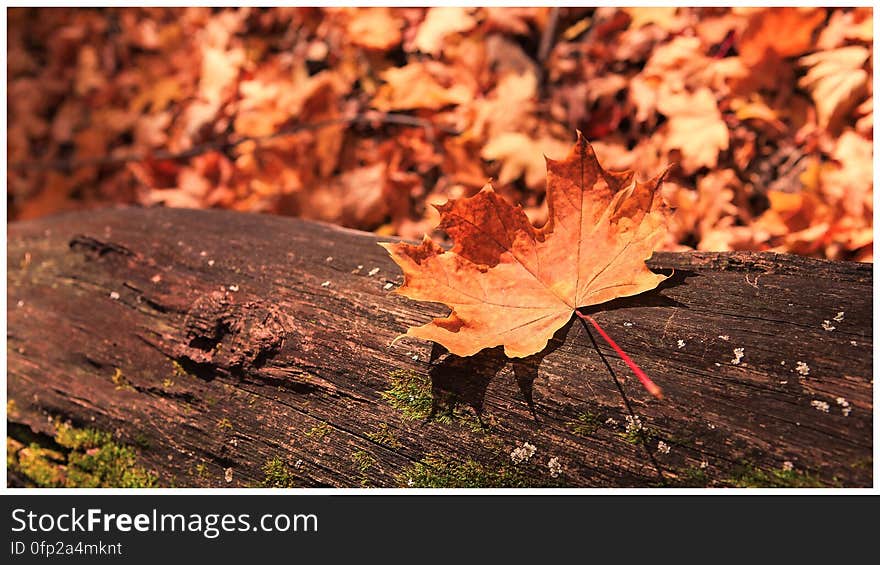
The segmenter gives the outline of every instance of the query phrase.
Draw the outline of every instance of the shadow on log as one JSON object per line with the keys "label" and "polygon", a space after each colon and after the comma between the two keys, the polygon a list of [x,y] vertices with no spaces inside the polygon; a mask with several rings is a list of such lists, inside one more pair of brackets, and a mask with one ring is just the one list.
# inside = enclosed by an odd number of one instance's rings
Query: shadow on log
{"label": "shadow on log", "polygon": [[[872,486],[872,265],[828,262],[783,255],[738,253],[658,253],[649,263],[653,269],[675,269],[676,275],[655,291],[591,309],[608,332],[665,391],[665,402],[650,398],[609,347],[599,345],[625,386],[643,429],[629,420],[616,386],[580,324],[567,324],[539,356],[511,363],[495,349],[467,358],[452,357],[430,343],[406,339],[389,344],[408,327],[447,313],[445,306],[417,303],[391,293],[403,279],[373,235],[294,219],[217,211],[119,209],[67,215],[8,225],[8,419],[13,457],[8,484],[21,487],[36,482],[20,464],[29,443],[57,446],[58,428],[103,430],[136,453],[137,464],[150,472],[160,486],[238,487],[255,486],[570,486],[574,487],[721,486]],[[642,440],[662,471],[662,480]]]}

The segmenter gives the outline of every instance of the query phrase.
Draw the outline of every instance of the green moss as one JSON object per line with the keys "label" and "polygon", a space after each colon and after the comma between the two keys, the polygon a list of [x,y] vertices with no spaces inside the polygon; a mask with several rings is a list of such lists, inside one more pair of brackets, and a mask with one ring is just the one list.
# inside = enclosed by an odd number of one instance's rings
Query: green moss
{"label": "green moss", "polygon": [[198,378],[198,376],[192,373],[185,368],[183,364],[175,360],[172,360],[172,373],[171,377],[175,377],[183,379],[189,377],[194,378]]}
{"label": "green moss", "polygon": [[362,449],[352,453],[351,460],[360,478],[360,482],[362,486],[368,486],[369,480],[367,472],[378,461],[370,454]]}
{"label": "green moss", "polygon": [[306,431],[306,436],[316,440],[316,441],[320,441],[332,432],[332,428],[328,422],[322,422],[317,425],[313,427],[307,432]]}
{"label": "green moss", "polygon": [[855,469],[873,469],[873,457],[863,457],[865,458],[860,458],[850,464],[850,468]]}
{"label": "green moss", "polygon": [[112,382],[116,386],[116,390],[134,390],[134,388],[124,375],[121,369],[116,368],[114,374],[111,378]]}
{"label": "green moss", "polygon": [[801,472],[793,469],[773,469],[767,470],[759,468],[747,462],[742,462],[732,469],[731,477],[722,481],[723,486],[754,488],[814,488],[827,486],[817,478],[805,472]]}
{"label": "green moss", "polygon": [[401,411],[408,420],[426,419],[431,413],[433,402],[430,380],[426,375],[420,375],[410,371],[396,370],[389,374],[391,388],[381,393],[382,397],[396,409]]}
{"label": "green moss", "polygon": [[571,428],[573,433],[583,436],[590,436],[600,427],[599,418],[597,415],[591,412],[585,412],[578,415],[575,422],[569,422],[567,425]]}
{"label": "green moss", "polygon": [[365,434],[369,439],[379,444],[396,450],[402,446],[386,423],[381,423],[376,432],[372,432]]}
{"label": "green moss", "polygon": [[711,480],[706,473],[704,469],[696,466],[690,466],[676,470],[677,477],[673,478],[670,486],[686,488],[703,488],[709,486]]}
{"label": "green moss", "polygon": [[134,442],[139,448],[143,450],[147,450],[151,448],[151,444],[148,437],[142,433],[138,433],[134,438]]}
{"label": "green moss", "polygon": [[8,458],[7,463],[10,468],[21,473],[39,487],[88,488],[111,487],[132,488],[144,488],[156,486],[157,476],[136,465],[136,453],[133,448],[113,442],[111,434],[93,429],[79,429],[67,424],[57,424],[54,441],[60,449],[53,449],[34,443],[17,451],[12,461]]}
{"label": "green moss", "polygon": [[280,457],[276,456],[264,463],[263,469],[264,477],[258,486],[266,488],[289,488],[295,486],[295,478],[285,462]]}
{"label": "green moss", "polygon": [[207,467],[204,463],[200,463],[195,466],[195,474],[198,478],[203,479],[207,478],[209,474],[208,475]]}
{"label": "green moss", "polygon": [[504,462],[489,466],[471,459],[460,461],[442,454],[429,453],[419,462],[415,464],[398,477],[403,485],[416,488],[508,488],[550,486],[562,486],[553,480],[541,480],[525,475],[521,469],[511,463]]}

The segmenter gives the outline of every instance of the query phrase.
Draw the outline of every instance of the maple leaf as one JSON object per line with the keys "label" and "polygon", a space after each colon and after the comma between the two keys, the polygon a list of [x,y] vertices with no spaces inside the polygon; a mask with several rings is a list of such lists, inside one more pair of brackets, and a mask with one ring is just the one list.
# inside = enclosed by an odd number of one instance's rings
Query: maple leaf
{"label": "maple leaf", "polygon": [[406,283],[395,292],[416,300],[444,303],[453,309],[447,318],[437,318],[422,327],[410,327],[406,335],[438,342],[456,355],[469,356],[489,347],[502,346],[509,357],[525,357],[541,351],[556,331],[567,323],[576,309],[654,289],[666,276],[653,273],[644,264],[665,234],[669,208],[657,194],[663,174],[647,182],[633,181],[633,172],[608,172],[601,167],[590,144],[579,134],[577,144],[563,161],[546,160],[549,218],[543,229],[534,228],[520,207],[514,207],[501,198],[489,184],[474,197],[451,201],[438,207],[442,218],[439,227],[453,238],[456,244],[448,252],[426,237],[420,245],[381,243],[404,272]]}
{"label": "maple leaf", "polygon": [[729,132],[719,110],[712,91],[704,87],[691,94],[684,92],[671,93],[661,87],[657,108],[669,118],[668,126],[669,134],[666,143],[667,147],[680,149],[682,153],[682,165],[685,171],[692,172],[703,166],[714,167],[718,164],[718,153],[729,147]]}
{"label": "maple leaf", "polygon": [[502,165],[499,175],[499,183],[503,185],[509,184],[524,174],[526,185],[532,188],[539,188],[544,180],[544,171],[546,164],[543,155],[561,153],[565,144],[547,136],[536,140],[522,133],[509,132],[498,135],[486,144],[480,154],[484,159],[501,161]]}

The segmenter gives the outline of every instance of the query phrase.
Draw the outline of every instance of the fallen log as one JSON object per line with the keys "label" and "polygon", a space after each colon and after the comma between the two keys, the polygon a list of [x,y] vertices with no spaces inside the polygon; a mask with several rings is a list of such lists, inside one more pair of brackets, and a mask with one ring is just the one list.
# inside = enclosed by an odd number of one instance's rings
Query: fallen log
{"label": "fallen log", "polygon": [[[66,215],[8,225],[7,265],[9,486],[70,484],[83,459],[99,451],[71,431],[103,430],[157,485],[212,487],[275,486],[387,487],[402,486],[872,486],[872,266],[762,253],[656,253],[649,266],[675,274],[655,291],[596,307],[594,317],[665,391],[666,400],[652,399],[604,342],[595,348],[581,323],[573,321],[560,330],[543,353],[514,363],[493,349],[468,358],[455,357],[426,342],[393,337],[448,311],[445,306],[417,303],[391,293],[403,280],[374,235],[294,219],[220,211],[120,209]],[[602,355],[620,380],[639,419],[630,417]],[[42,476],[34,461],[50,464]],[[94,484],[113,484],[104,473]],[[123,484],[140,485],[129,473]]]}

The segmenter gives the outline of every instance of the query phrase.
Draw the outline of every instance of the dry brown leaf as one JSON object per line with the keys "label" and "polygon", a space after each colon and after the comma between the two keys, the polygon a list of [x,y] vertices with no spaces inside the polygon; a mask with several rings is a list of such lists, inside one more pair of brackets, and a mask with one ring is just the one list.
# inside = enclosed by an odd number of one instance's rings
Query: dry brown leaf
{"label": "dry brown leaf", "polygon": [[473,114],[472,124],[465,136],[480,139],[487,138],[491,139],[502,133],[518,130],[531,125],[528,121],[534,110],[538,81],[534,73],[527,72],[522,74],[509,73],[500,78],[496,87],[486,98],[475,101],[472,106]]}
{"label": "dry brown leaf", "polygon": [[822,181],[822,190],[829,202],[839,203],[846,215],[861,218],[873,210],[873,143],[851,130],[847,130],[837,140],[831,156],[836,162],[837,166],[823,170]]}
{"label": "dry brown leaf", "polygon": [[447,36],[468,31],[476,26],[477,21],[471,14],[473,8],[455,7],[434,7],[427,10],[424,22],[420,25],[413,42],[414,49],[429,54],[438,56]]}
{"label": "dry brown leaf", "polygon": [[717,165],[719,151],[726,150],[729,144],[729,131],[718,109],[715,97],[712,91],[706,88],[701,88],[692,94],[684,92],[672,93],[661,87],[658,102],[658,110],[668,117],[668,135],[665,141],[665,147],[680,149],[682,154],[682,167],[689,174],[704,166],[712,168]]}
{"label": "dry brown leaf", "polygon": [[403,23],[401,19],[394,16],[390,8],[382,7],[374,8],[354,8],[349,16],[347,24],[348,36],[353,44],[370,49],[382,51],[390,49],[400,43],[402,37],[401,30]]}
{"label": "dry brown leaf", "polygon": [[490,140],[481,151],[481,155],[484,159],[500,161],[502,165],[499,175],[498,182],[502,185],[509,184],[524,175],[527,187],[535,189],[543,187],[546,169],[545,155],[561,155],[565,152],[566,144],[554,138],[546,137],[535,139],[521,133],[510,132],[501,134]]}
{"label": "dry brown leaf", "polygon": [[686,25],[686,21],[679,14],[677,16],[678,8],[674,7],[631,7],[627,8],[622,8],[631,18],[630,28],[635,29],[648,25],[655,25],[668,32],[673,33],[679,32]]}
{"label": "dry brown leaf", "polygon": [[772,53],[781,58],[801,55],[809,50],[813,44],[813,32],[819,24],[825,20],[826,12],[824,8],[799,8],[789,7],[777,8],[762,9],[751,14],[748,25],[739,41],[739,54],[744,63],[749,66],[756,66]]}
{"label": "dry brown leaf", "polygon": [[857,115],[861,116],[859,117],[855,125],[856,131],[864,136],[869,137],[872,135],[873,129],[873,96],[871,96],[856,108]]}
{"label": "dry brown leaf", "polygon": [[867,7],[862,7],[845,11],[841,10],[833,12],[828,23],[820,34],[815,46],[821,50],[833,49],[844,45],[848,39],[869,43],[873,42],[873,32],[872,9]]}
{"label": "dry brown leaf", "polygon": [[542,351],[553,334],[570,319],[575,309],[654,289],[666,276],[652,273],[644,264],[665,234],[668,209],[656,193],[662,177],[643,183],[633,181],[633,173],[610,173],[601,168],[589,144],[580,136],[577,144],[563,161],[547,160],[549,222],[539,230],[530,223],[521,208],[511,206],[488,185],[472,198],[452,201],[440,207],[442,218],[440,226],[456,243],[448,253],[426,236],[421,245],[382,244],[405,273],[405,284],[395,292],[416,300],[445,303],[453,309],[449,316],[408,330],[407,335],[437,342],[456,355],[469,356],[489,347],[502,346],[509,357],[524,357]]}
{"label": "dry brown leaf", "polygon": [[385,82],[380,88],[372,102],[373,107],[382,111],[424,109],[436,110],[447,106],[465,103],[471,99],[473,93],[466,85],[456,82],[451,70],[438,62],[427,61],[411,63],[403,67],[392,67],[382,73],[382,77]]}
{"label": "dry brown leaf", "polygon": [[532,22],[539,26],[543,26],[550,8],[544,7],[487,7],[483,9],[485,16],[484,26],[489,31],[500,31],[520,35],[528,34],[530,28],[529,23]]}
{"label": "dry brown leaf", "polygon": [[847,113],[858,103],[860,96],[864,94],[869,75],[863,67],[870,54],[869,49],[859,46],[850,46],[828,51],[819,52],[800,58],[800,64],[810,68],[806,75],[799,80],[798,84],[810,92],[815,103],[820,127],[826,128],[833,127],[838,119]]}

